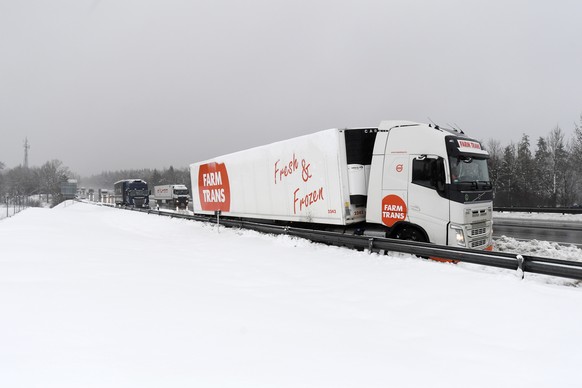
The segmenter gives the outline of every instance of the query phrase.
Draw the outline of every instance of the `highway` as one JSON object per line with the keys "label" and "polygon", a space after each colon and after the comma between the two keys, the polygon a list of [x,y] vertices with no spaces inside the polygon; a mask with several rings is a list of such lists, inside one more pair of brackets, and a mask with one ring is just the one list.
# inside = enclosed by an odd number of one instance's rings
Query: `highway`
{"label": "highway", "polygon": [[503,235],[522,240],[535,240],[550,241],[568,245],[573,244],[582,248],[582,223],[571,221],[554,221],[546,220],[538,221],[530,219],[500,218],[494,218],[493,231],[494,239]]}

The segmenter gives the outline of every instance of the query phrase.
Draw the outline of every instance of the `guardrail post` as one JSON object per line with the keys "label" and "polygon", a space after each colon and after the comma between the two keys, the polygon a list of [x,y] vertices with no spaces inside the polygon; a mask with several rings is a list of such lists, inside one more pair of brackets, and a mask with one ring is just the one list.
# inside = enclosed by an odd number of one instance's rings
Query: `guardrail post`
{"label": "guardrail post", "polygon": [[220,230],[220,218],[221,210],[216,210],[215,213],[216,217],[217,231],[219,234]]}
{"label": "guardrail post", "polygon": [[524,279],[524,270],[523,266],[524,262],[524,259],[522,255],[517,255],[517,262],[518,266],[517,271],[518,276],[522,279]]}

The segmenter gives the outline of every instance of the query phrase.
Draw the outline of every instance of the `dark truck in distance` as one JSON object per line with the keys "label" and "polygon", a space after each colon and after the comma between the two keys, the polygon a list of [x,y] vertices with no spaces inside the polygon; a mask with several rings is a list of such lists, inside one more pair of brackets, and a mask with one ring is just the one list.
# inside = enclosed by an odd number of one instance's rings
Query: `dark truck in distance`
{"label": "dark truck in distance", "polygon": [[139,179],[124,179],[126,180],[121,180],[114,183],[114,193],[116,206],[124,207],[149,208],[149,189],[146,181]]}

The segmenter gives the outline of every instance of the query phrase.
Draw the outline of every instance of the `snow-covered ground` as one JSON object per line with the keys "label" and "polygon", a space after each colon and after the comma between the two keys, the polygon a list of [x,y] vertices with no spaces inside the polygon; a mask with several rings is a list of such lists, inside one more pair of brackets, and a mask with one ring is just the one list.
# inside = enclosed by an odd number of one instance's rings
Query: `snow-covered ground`
{"label": "snow-covered ground", "polygon": [[494,212],[493,214],[494,218],[513,219],[528,220],[526,219],[539,220],[559,221],[572,222],[578,222],[582,223],[582,214],[572,214],[550,213],[537,213],[515,212]]}
{"label": "snow-covered ground", "polygon": [[4,218],[10,217],[14,215],[16,213],[18,213],[19,209],[15,209],[14,206],[11,205],[7,207],[6,204],[0,204],[0,220]]}
{"label": "snow-covered ground", "polygon": [[578,387],[582,351],[582,288],[547,283],[541,276],[519,280],[513,271],[490,270],[477,266],[445,264],[403,255],[382,256],[320,245],[283,236],[276,237],[188,221],[83,204],[52,209],[31,208],[0,222],[0,387],[464,387]]}
{"label": "snow-covered ground", "polygon": [[[7,204],[5,203],[0,203],[0,220],[5,219],[3,218],[11,217],[27,208],[29,204],[27,206],[21,205],[15,205],[12,203]],[[37,206],[46,207],[50,207],[49,203],[43,200],[44,197],[40,195],[29,195],[29,200],[37,203]]]}
{"label": "snow-covered ground", "polygon": [[[521,241],[509,236],[503,236],[495,240],[494,245],[494,251],[511,252],[526,255],[557,258],[567,260],[582,261],[582,249],[572,244],[559,244],[555,242],[542,241],[538,240]],[[494,229],[496,219],[502,219],[506,220],[511,219],[523,221],[531,220],[540,221],[559,221],[563,223],[578,223],[578,227],[582,222],[582,214],[576,214],[533,213],[511,212],[494,212]]]}
{"label": "snow-covered ground", "polygon": [[494,250],[496,251],[513,253],[541,257],[545,257],[576,261],[582,261],[582,249],[572,244],[561,244],[554,242],[535,240],[522,241],[517,239],[505,236],[502,236],[494,240]]}

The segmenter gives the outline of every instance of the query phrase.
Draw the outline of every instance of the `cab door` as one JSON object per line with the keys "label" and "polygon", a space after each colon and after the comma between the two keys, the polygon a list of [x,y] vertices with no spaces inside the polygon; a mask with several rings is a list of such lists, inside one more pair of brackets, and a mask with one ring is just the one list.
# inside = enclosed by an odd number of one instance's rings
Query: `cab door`
{"label": "cab door", "polygon": [[410,222],[420,225],[428,234],[430,242],[445,245],[447,244],[447,231],[449,220],[449,202],[445,197],[445,170],[444,159],[435,155],[409,155],[409,160],[410,172],[408,186],[408,214]]}
{"label": "cab door", "polygon": [[389,227],[391,227],[397,223],[407,220],[407,213],[406,206],[408,190],[409,165],[409,158],[407,154],[387,154],[384,161],[384,170],[382,174],[382,193],[380,219],[381,223]]}

